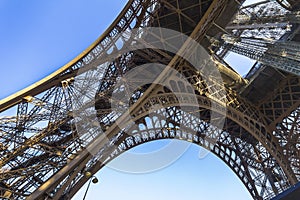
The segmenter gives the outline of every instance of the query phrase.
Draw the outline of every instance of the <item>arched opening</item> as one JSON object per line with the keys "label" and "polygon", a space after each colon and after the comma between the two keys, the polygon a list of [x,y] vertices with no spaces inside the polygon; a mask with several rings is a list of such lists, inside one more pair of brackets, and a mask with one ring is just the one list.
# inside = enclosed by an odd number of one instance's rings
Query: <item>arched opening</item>
{"label": "arched opening", "polygon": [[[86,199],[104,198],[102,199],[128,199],[135,200],[143,198],[143,200],[164,199],[180,200],[183,199],[195,200],[204,199],[230,199],[234,200],[247,199],[253,199],[236,175],[217,157],[212,153],[207,154],[204,158],[199,159],[199,153],[205,149],[195,144],[191,144],[185,153],[171,165],[157,171],[151,173],[139,174],[127,173],[106,167],[100,170],[96,175],[100,181],[97,185],[93,185],[90,189]],[[134,148],[129,151],[136,153],[147,153],[160,149],[174,140],[168,139],[166,140],[159,140],[145,143]],[[86,188],[84,185],[73,199],[77,200],[81,199]],[[186,141],[176,140],[179,143],[187,143]],[[121,154],[116,160],[123,159]]]}

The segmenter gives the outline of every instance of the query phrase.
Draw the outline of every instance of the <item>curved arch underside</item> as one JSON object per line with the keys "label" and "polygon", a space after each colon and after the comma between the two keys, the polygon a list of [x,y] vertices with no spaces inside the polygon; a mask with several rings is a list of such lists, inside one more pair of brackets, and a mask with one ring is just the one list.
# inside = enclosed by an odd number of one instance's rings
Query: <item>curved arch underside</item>
{"label": "curved arch underside", "polygon": [[[126,150],[149,141],[168,138],[185,140],[199,145],[213,152],[234,171],[255,199],[268,199],[291,186],[300,178],[299,153],[299,133],[300,79],[287,71],[279,71],[263,64],[254,67],[249,75],[249,82],[238,75],[223,59],[227,52],[240,50],[243,55],[264,61],[264,57],[253,52],[252,48],[271,47],[267,54],[273,58],[289,60],[293,63],[299,62],[299,58],[289,51],[299,48],[296,44],[282,43],[288,50],[285,54],[274,52],[274,45],[265,41],[297,38],[298,22],[293,11],[288,11],[277,5],[278,9],[273,9],[275,2],[271,1],[242,8],[235,18],[231,19],[233,15],[232,9],[237,11],[242,1],[220,0],[209,1],[187,0],[130,0],[119,16],[106,32],[82,54],[34,87],[29,88],[7,99],[0,107],[1,111],[11,107],[17,111],[16,116],[0,118],[1,175],[0,196],[23,199],[67,199],[72,197],[89,178],[83,175],[88,171],[94,174],[111,160]],[[119,33],[142,27],[155,27],[168,28],[188,35],[205,48],[213,58],[210,62],[220,71],[224,82],[216,81],[214,74],[207,76],[193,66],[188,59],[157,48],[132,51],[126,52],[126,48],[120,47],[120,43],[136,42],[133,37],[124,39]],[[146,84],[135,90],[128,98],[129,109],[112,109],[114,95],[124,92],[123,86],[135,84],[132,80],[121,85],[117,84],[129,71],[147,63],[156,63],[169,66],[180,74],[165,79],[163,84]],[[72,98],[81,98],[74,82],[74,78],[77,73],[79,78],[98,76],[95,95],[83,107],[96,109],[95,120],[90,122],[75,115]],[[265,27],[273,21],[277,15],[282,23]],[[103,134],[88,128],[95,122]],[[82,85],[82,89],[91,89],[90,81]],[[265,83],[269,87],[262,92],[257,89]],[[157,40],[164,39],[162,35],[156,34]],[[102,69],[101,73],[92,74],[96,69]],[[98,67],[109,60],[105,68]],[[184,41],[181,49],[190,43]],[[276,77],[276,81],[270,78],[266,80],[266,77]],[[285,21],[294,20],[291,24]],[[252,92],[258,95],[253,98]],[[148,33],[138,33],[142,36]],[[291,25],[293,31],[289,32]]]}
{"label": "curved arch underside", "polygon": [[[93,165],[88,171],[96,172],[112,159],[122,153],[138,145],[151,141],[161,139],[179,139],[194,143],[203,147],[209,150],[215,154],[236,173],[250,193],[256,199],[266,198],[273,195],[275,189],[277,192],[285,190],[288,186],[288,182],[283,171],[274,158],[269,153],[264,146],[242,127],[231,119],[227,118],[222,130],[209,124],[210,118],[210,108],[198,108],[198,111],[195,111],[195,106],[192,107],[193,112],[186,112],[186,108],[182,111],[180,106],[191,106],[191,104],[169,104],[169,108],[165,102],[165,108],[153,111],[139,117],[134,118],[135,124],[131,126],[127,126],[117,135],[111,141],[114,145],[109,147],[109,149],[102,149],[100,158],[94,160]],[[83,184],[85,181],[78,181],[74,188],[74,190]],[[197,112],[201,113],[201,119],[197,117]],[[266,168],[266,161],[271,168]],[[72,190],[68,195],[75,194]],[[266,176],[265,174],[267,170],[269,174]],[[83,175],[82,179],[87,179]]]}

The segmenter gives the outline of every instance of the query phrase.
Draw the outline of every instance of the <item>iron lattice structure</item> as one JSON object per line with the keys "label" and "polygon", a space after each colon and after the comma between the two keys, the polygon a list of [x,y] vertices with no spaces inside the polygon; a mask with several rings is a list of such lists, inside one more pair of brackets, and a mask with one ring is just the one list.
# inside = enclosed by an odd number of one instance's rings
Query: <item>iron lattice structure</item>
{"label": "iron lattice structure", "polygon": [[[248,190],[254,199],[269,199],[298,182],[300,178],[300,117],[300,62],[299,25],[300,19],[299,2],[292,0],[267,1],[243,7],[241,0],[129,0],[122,12],[103,35],[85,51],[72,61],[36,84],[0,101],[0,109],[2,113],[0,120],[0,180],[0,198],[19,199],[69,199],[79,190],[88,179],[84,174],[88,172],[95,173],[111,160],[126,150],[149,141],[168,138],[186,140],[209,149],[233,170]],[[220,71],[224,81],[225,98],[221,101],[212,97],[206,91],[222,92],[218,84],[212,79],[209,83],[205,82],[197,70],[183,58],[158,49],[144,49],[122,53],[103,69],[97,87],[96,101],[97,119],[104,133],[91,135],[89,131],[84,134],[78,134],[78,129],[75,125],[76,118],[72,110],[72,98],[78,94],[74,85],[74,77],[80,73],[88,76],[90,71],[101,64],[109,54],[119,48],[117,41],[127,42],[119,33],[145,27],[158,27],[172,29],[191,37],[207,50]],[[177,70],[194,88],[187,88],[177,79],[168,82],[184,89],[176,95],[162,86],[152,84],[141,87],[132,95],[130,102],[130,114],[136,125],[128,125],[120,128],[116,124],[117,120],[125,119],[111,111],[110,102],[113,92],[120,90],[117,82],[125,73],[141,64],[157,62],[167,65]],[[244,78],[234,71],[224,60],[231,51],[258,61]],[[208,121],[213,103],[221,107],[215,106],[216,112],[227,117],[223,128],[211,128]],[[178,97],[185,100],[187,105],[195,103],[195,99],[189,97],[189,90],[194,90],[198,107],[195,114],[186,112],[180,107]],[[92,155],[87,149],[94,147],[94,140],[98,141],[96,153]],[[157,104],[165,109],[157,108],[155,113],[149,114]],[[182,121],[189,122],[184,126],[178,126]],[[219,138],[214,138],[217,131]],[[221,109],[225,104],[226,110]]]}

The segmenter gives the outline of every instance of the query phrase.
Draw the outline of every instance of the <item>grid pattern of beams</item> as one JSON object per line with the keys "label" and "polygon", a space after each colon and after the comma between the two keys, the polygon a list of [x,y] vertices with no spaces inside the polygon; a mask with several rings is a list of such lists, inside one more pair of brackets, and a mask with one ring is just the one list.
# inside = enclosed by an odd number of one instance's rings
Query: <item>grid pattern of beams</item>
{"label": "grid pattern of beams", "polygon": [[[283,59],[287,66],[299,64],[298,45],[291,35],[297,36],[299,18],[295,10],[282,7],[283,2],[265,1],[261,3],[241,8],[231,21],[231,15],[227,15],[228,11],[237,10],[242,1],[224,0],[130,0],[119,16],[102,37],[100,38],[78,57],[55,73],[46,78],[36,87],[26,89],[0,102],[0,109],[4,117],[0,118],[0,150],[1,155],[0,166],[0,195],[4,198],[23,199],[27,197],[33,199],[67,199],[72,197],[88,179],[83,174],[88,171],[95,173],[111,160],[121,153],[135,146],[157,139],[181,139],[198,144],[212,151],[234,171],[255,199],[268,199],[286,189],[300,179],[299,168],[299,99],[300,91],[299,78],[287,67],[276,71],[282,78],[272,87],[268,87],[267,96],[247,98],[245,91],[253,86],[254,80],[247,81],[238,76],[222,59],[230,51],[240,53],[261,62],[261,70],[256,69],[255,75],[261,77],[264,69],[281,66]],[[218,96],[220,85],[212,80],[208,82],[203,81],[200,73],[181,57],[158,49],[146,49],[121,53],[118,58],[110,59],[114,52],[123,48],[119,42],[129,42],[119,33],[142,27],[158,27],[171,29],[188,35],[204,46],[214,57],[217,64],[230,79],[237,81],[236,84],[225,83],[226,98],[219,100],[210,96],[207,91],[213,91]],[[116,83],[125,73],[139,65],[154,62],[169,65],[176,70],[191,84],[193,88],[183,87],[185,91],[195,91],[196,99],[189,96],[188,92],[173,93],[158,85],[146,85],[136,90],[130,101],[132,118],[136,124],[117,128],[116,121],[123,118],[120,113],[114,113],[111,107],[112,93],[122,91]],[[73,98],[82,98],[73,80],[95,76],[92,72],[108,60],[108,65],[99,70],[97,76],[101,78],[95,87],[97,91],[95,98],[96,117],[104,134],[88,131],[84,134],[79,134],[79,130],[85,130],[86,124],[77,122],[78,118],[73,112]],[[212,102],[218,105],[215,109],[219,116],[226,116],[225,125],[221,130],[207,122],[211,115]],[[101,144],[96,154],[92,155],[85,149],[93,145],[99,140]],[[192,114],[179,106],[195,105],[196,101],[197,108]],[[182,88],[180,81],[171,79],[167,84]],[[90,88],[89,82],[82,85],[81,89]],[[186,126],[178,126],[184,119]],[[226,111],[220,108],[225,105]],[[87,108],[94,105],[86,104]],[[107,140],[100,139],[107,136]]]}

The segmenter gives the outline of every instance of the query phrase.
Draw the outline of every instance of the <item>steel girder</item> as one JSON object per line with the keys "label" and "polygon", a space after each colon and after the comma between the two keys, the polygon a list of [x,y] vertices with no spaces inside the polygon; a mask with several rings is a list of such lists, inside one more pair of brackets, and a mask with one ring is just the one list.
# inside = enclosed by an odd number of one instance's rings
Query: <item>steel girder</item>
{"label": "steel girder", "polygon": [[[226,46],[226,37],[217,38],[223,34],[232,31],[229,37],[250,39],[259,45],[262,41],[254,37],[258,35],[268,37],[273,34],[277,40],[286,33],[279,32],[280,37],[271,31],[248,36],[249,25],[253,24],[252,29],[261,31],[260,27],[271,29],[266,25],[275,13],[264,11],[268,4],[260,4],[258,10],[252,5],[251,17],[254,13],[257,18],[244,20],[240,26],[235,20],[225,28],[227,22],[220,21],[223,9],[237,8],[236,1],[184,1],[149,0],[139,1],[131,0],[105,34],[74,60],[42,81],[39,85],[24,90],[13,96],[1,101],[0,108],[4,115],[16,112],[16,117],[4,117],[0,119],[1,159],[1,176],[0,194],[4,197],[22,199],[29,195],[34,199],[64,199],[72,197],[88,179],[83,175],[87,171],[94,173],[119,154],[135,146],[152,140],[168,138],[183,139],[200,145],[210,150],[223,160],[238,176],[255,199],[267,199],[284,190],[299,179],[299,125],[298,96],[299,86],[297,77],[293,76],[287,80],[288,86],[279,88],[258,105],[244,98],[239,93],[242,86],[236,87],[225,84],[226,98],[221,101],[210,97],[206,91],[219,91],[220,86],[211,80],[210,84],[204,83],[197,71],[181,58],[156,49],[125,53],[108,65],[101,73],[102,78],[98,86],[99,96],[96,100],[97,116],[105,133],[99,137],[98,133],[79,135],[75,125],[71,99],[78,94],[73,77],[79,72],[88,76],[91,70],[103,63],[110,53],[119,48],[117,42],[122,31],[140,27],[155,26],[174,29],[188,35],[203,45],[208,46],[222,58],[222,53],[233,50],[235,43]],[[152,62],[168,63],[182,74],[193,86],[197,99],[187,93],[172,94],[158,86],[146,86],[138,91],[132,100],[131,115],[137,125],[143,124],[143,130],[138,126],[129,126],[121,128],[116,125],[117,118],[111,114],[110,107],[98,104],[110,99],[117,79],[140,62]],[[212,102],[219,106],[213,108],[220,116],[226,115],[224,128],[211,127],[207,120],[210,116],[209,111],[212,107]],[[295,19],[294,23],[299,23],[293,15],[279,7],[280,21]],[[197,106],[196,114],[187,112],[179,106]],[[93,155],[85,149],[100,143],[100,149],[96,148],[98,153]],[[176,127],[183,119],[189,122],[186,126]],[[157,105],[161,105],[164,109],[152,109]],[[218,46],[211,38],[215,38],[220,41]],[[288,48],[291,55],[295,52],[294,48]],[[173,81],[179,86],[178,80],[169,80],[169,85]],[[194,13],[193,19],[185,13]],[[266,45],[271,53],[272,46]],[[151,127],[146,123],[152,123]],[[298,57],[293,56],[292,60]],[[281,103],[281,107],[276,104]]]}

